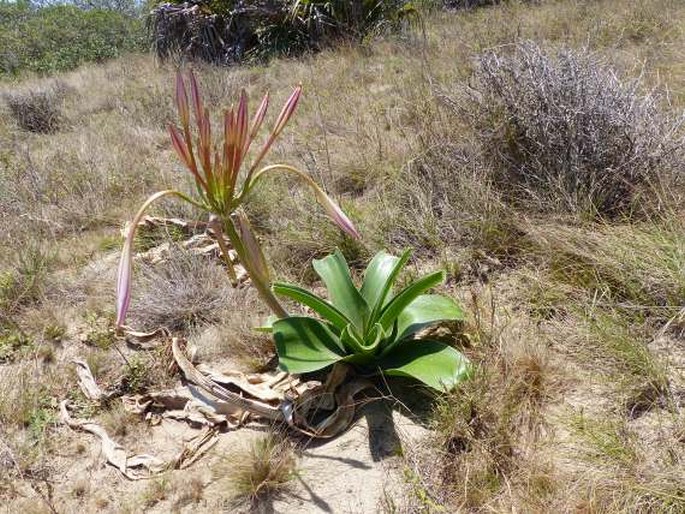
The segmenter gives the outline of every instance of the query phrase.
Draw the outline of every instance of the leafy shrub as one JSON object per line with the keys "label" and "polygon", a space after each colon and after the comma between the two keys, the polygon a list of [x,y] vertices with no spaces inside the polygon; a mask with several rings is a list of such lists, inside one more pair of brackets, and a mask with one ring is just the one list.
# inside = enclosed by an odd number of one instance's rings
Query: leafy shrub
{"label": "leafy shrub", "polygon": [[658,108],[662,99],[657,93],[641,94],[641,80],[625,81],[597,57],[585,51],[562,49],[554,55],[531,43],[517,45],[510,54],[492,52],[482,55],[477,73],[474,98],[479,106],[472,118],[485,142],[485,153],[496,171],[496,178],[516,200],[530,200],[543,210],[565,210],[578,213],[613,216],[628,212],[650,187],[660,184],[683,164],[682,136],[678,133],[684,118],[671,119]]}
{"label": "leafy shrub", "polygon": [[30,91],[26,93],[10,93],[5,95],[5,102],[20,128],[30,132],[41,133],[52,133],[57,131],[63,123],[63,116],[60,108],[63,97],[63,88],[59,86],[55,88],[37,91]]}
{"label": "leafy shrub", "polygon": [[114,11],[98,9],[83,10],[71,5],[56,5],[36,9],[24,2],[13,3],[1,2],[0,7],[0,74],[16,74],[24,70],[46,73],[73,68],[84,62],[99,61],[119,56],[123,52],[138,50],[144,48],[144,32],[141,22],[136,18]]}
{"label": "leafy shrub", "polygon": [[347,1],[299,0],[265,0],[247,5],[241,1],[232,0],[227,2],[194,0],[187,2],[162,3],[152,10],[147,23],[149,37],[158,56],[164,59],[178,54],[215,63],[229,63],[252,57],[263,57],[270,54],[291,55],[310,49],[317,49],[339,39],[353,39],[360,40],[371,34],[400,27],[405,20],[415,13],[409,2],[402,0],[363,0]]}

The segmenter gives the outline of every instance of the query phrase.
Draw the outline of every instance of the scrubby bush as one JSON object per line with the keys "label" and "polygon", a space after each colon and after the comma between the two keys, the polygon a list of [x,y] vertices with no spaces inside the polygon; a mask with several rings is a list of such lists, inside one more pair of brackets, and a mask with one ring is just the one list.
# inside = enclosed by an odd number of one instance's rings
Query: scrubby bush
{"label": "scrubby bush", "polygon": [[152,329],[163,326],[171,330],[181,330],[198,323],[215,322],[219,320],[228,300],[241,293],[231,288],[230,284],[226,278],[226,271],[214,261],[202,256],[195,255],[178,247],[171,247],[168,257],[165,261],[157,264],[143,263],[136,302],[135,321],[137,325]]}
{"label": "scrubby bush", "polygon": [[25,2],[12,3],[0,2],[0,74],[17,74],[24,70],[46,73],[73,68],[84,62],[99,61],[119,56],[123,52],[138,50],[144,48],[144,33],[141,22],[136,18],[115,11],[99,9],[82,10],[72,5],[58,5],[41,8],[34,8]]}
{"label": "scrubby bush", "polygon": [[399,27],[416,12],[406,0],[356,0],[352,1],[294,0],[263,0],[247,4],[238,0],[223,2],[204,0],[194,0],[183,2],[176,1],[161,3],[150,12],[147,25],[151,41],[158,56],[164,59],[178,54],[211,62],[224,64],[255,57],[263,57],[271,54],[286,55],[296,54],[308,49],[318,49],[334,41],[342,39],[360,40],[372,34]]}
{"label": "scrubby bush", "polygon": [[532,204],[545,211],[568,211],[585,215],[615,216],[627,213],[645,198],[645,192],[663,184],[681,172],[683,161],[682,115],[672,119],[659,108],[663,99],[657,92],[643,93],[641,80],[625,80],[598,57],[586,51],[563,49],[554,54],[531,43],[517,45],[511,52],[489,52],[481,57],[475,78],[474,92],[470,96],[478,105],[471,118],[483,142],[485,156],[496,171],[496,180],[514,200]]}
{"label": "scrubby bush", "polygon": [[41,90],[5,94],[5,101],[10,111],[20,128],[29,132],[42,133],[53,133],[59,129],[64,120],[61,108],[61,103],[63,99],[65,90],[61,84],[57,84],[53,87]]}

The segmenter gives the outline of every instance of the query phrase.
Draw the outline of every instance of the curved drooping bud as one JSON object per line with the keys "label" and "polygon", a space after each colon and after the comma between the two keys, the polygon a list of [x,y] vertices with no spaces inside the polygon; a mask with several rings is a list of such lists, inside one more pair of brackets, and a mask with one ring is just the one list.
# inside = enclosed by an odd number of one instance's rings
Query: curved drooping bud
{"label": "curved drooping bud", "polygon": [[142,205],[127,228],[123,247],[118,269],[116,295],[116,325],[117,329],[121,329],[124,325],[131,299],[131,282],[133,249],[133,245],[138,225],[150,205],[157,200],[165,196],[172,195],[184,197],[185,196],[173,190],[164,190],[156,193],[150,196]]}
{"label": "curved drooping bud", "polygon": [[351,237],[355,239],[361,239],[361,236],[354,225],[349,218],[339,206],[317,185],[313,183],[311,185],[314,191],[318,201],[326,211],[329,217],[346,233]]}
{"label": "curved drooping bud", "polygon": [[311,188],[315,195],[317,200],[325,210],[330,218],[346,233],[351,237],[355,239],[360,239],[361,237],[358,231],[350,219],[343,211],[323,190],[310,176],[294,167],[286,165],[276,164],[261,169],[254,176],[251,182],[247,185],[248,191],[253,188],[258,179],[268,172],[277,171],[284,171],[292,173],[296,175],[307,185]]}

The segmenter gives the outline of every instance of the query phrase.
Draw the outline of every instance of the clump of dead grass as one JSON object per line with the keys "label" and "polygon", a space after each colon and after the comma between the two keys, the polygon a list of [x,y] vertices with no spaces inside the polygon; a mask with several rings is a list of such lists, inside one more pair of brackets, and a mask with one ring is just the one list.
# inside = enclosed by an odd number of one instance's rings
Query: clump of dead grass
{"label": "clump of dead grass", "polygon": [[266,320],[268,314],[264,312],[262,319],[256,318],[250,319],[235,312],[226,314],[220,323],[200,329],[191,334],[189,340],[197,349],[197,358],[203,361],[210,361],[226,357],[231,359],[233,365],[243,368],[247,371],[261,371],[275,357],[275,349],[273,341],[270,335],[254,330]]}
{"label": "clump of dead grass", "polygon": [[613,394],[614,401],[628,417],[637,417],[656,407],[670,408],[673,402],[666,365],[649,348],[653,333],[648,324],[640,323],[620,311],[599,308],[590,304],[584,308],[576,308],[575,314],[560,322],[565,328],[560,327],[560,337],[564,339],[563,346],[560,350],[570,354],[597,378],[602,376],[609,394]]}
{"label": "clump of dead grass", "polygon": [[219,321],[225,309],[235,303],[241,293],[231,287],[227,273],[219,263],[206,257],[196,255],[177,247],[171,247],[168,258],[156,264],[142,262],[134,291],[132,315],[135,325],[151,329],[165,327],[170,330],[184,330],[194,325]]}
{"label": "clump of dead grass", "polygon": [[431,493],[446,507],[474,510],[498,502],[514,501],[510,493],[533,508],[554,492],[551,464],[536,449],[544,430],[544,409],[547,403],[557,395],[562,383],[558,367],[554,365],[546,347],[531,341],[528,331],[532,329],[503,315],[490,295],[473,294],[471,307],[472,317],[466,329],[472,343],[468,354],[476,366],[472,379],[465,382],[438,402],[434,420],[439,446],[432,450],[440,455],[436,470],[434,461],[428,473],[433,475]]}
{"label": "clump of dead grass", "polygon": [[185,480],[181,483],[176,484],[176,494],[174,504],[174,509],[180,509],[188,505],[197,504],[201,502],[204,494],[205,484],[201,478],[197,476],[192,476],[189,480]]}
{"label": "clump of dead grass", "polygon": [[115,400],[111,406],[100,415],[100,421],[102,425],[106,430],[109,435],[118,439],[123,438],[130,434],[136,425],[138,420],[137,416],[127,411],[121,402]]}
{"label": "clump of dead grass", "polygon": [[287,490],[289,483],[296,475],[296,459],[293,447],[291,443],[275,434],[270,434],[255,441],[248,450],[231,458],[230,465],[223,467],[219,472],[226,472],[231,499],[236,504],[247,504],[254,507],[277,496]]}
{"label": "clump of dead grass", "polygon": [[169,490],[171,486],[169,476],[164,475],[151,481],[143,494],[143,503],[146,508],[150,508],[167,499],[169,495]]}
{"label": "clump of dead grass", "polygon": [[415,248],[419,255],[433,257],[442,255],[447,248],[468,249],[470,255],[467,260],[475,262],[483,255],[506,262],[517,256],[526,248],[527,242],[522,232],[517,226],[515,214],[506,204],[476,157],[469,151],[454,144],[442,141],[439,148],[432,149],[408,163],[400,175],[389,182],[379,195],[377,211],[373,212],[375,229],[383,235],[383,244],[398,249],[409,247]]}
{"label": "clump of dead grass", "polygon": [[64,125],[64,115],[61,108],[67,89],[67,85],[60,81],[52,83],[50,87],[38,90],[32,90],[24,92],[8,93],[4,95],[5,102],[12,116],[16,121],[19,127],[25,131],[44,134],[50,134],[59,130]]}
{"label": "clump of dead grass", "polygon": [[36,369],[30,364],[22,364],[10,375],[2,376],[0,402],[0,423],[9,429],[11,427],[27,429],[36,436],[40,436],[47,429],[56,422],[56,407],[52,399],[53,392],[50,387],[50,382],[56,378],[50,373],[43,373],[41,369]]}
{"label": "clump of dead grass", "polygon": [[676,314],[681,307],[685,288],[685,277],[682,272],[685,267],[685,230],[676,217],[664,222],[651,222],[637,225],[625,224],[577,226],[566,226],[558,224],[528,224],[525,230],[537,248],[533,252],[540,254],[548,264],[553,279],[575,288],[583,289],[601,298],[603,303],[614,302],[623,306],[629,305],[636,311],[654,316],[659,319],[667,319]]}
{"label": "clump of dead grass", "polygon": [[[569,417],[568,426],[576,441],[576,458],[585,464],[585,471],[576,475],[567,495],[565,508],[589,510],[595,512],[610,512],[625,513],[638,511],[643,512],[673,513],[680,512],[685,508],[685,481],[677,466],[677,454],[668,455],[667,445],[660,447],[648,447],[640,437],[640,433],[630,427],[625,417],[614,414],[594,416],[577,411]],[[648,454],[653,454],[651,461],[658,462],[658,466],[651,463]]]}
{"label": "clump of dead grass", "polygon": [[0,492],[8,494],[7,498],[11,499],[22,493],[23,485],[29,485],[42,501],[51,506],[54,481],[53,477],[54,471],[50,456],[63,441],[60,437],[58,430],[57,399],[66,393],[70,386],[67,375],[52,368],[46,368],[37,363],[22,362],[10,367],[4,366],[0,378],[0,425],[2,429],[0,442]]}
{"label": "clump of dead grass", "polygon": [[49,248],[34,240],[33,242],[4,256],[8,260],[7,268],[0,273],[0,325],[3,321],[8,321],[22,307],[38,301],[43,297],[46,288],[48,273],[54,258]]}

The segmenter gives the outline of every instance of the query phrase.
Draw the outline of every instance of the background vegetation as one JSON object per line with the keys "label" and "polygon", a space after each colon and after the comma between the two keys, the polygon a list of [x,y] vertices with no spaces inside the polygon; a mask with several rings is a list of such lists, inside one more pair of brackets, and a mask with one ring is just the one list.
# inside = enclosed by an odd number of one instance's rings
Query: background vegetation
{"label": "background vegetation", "polygon": [[51,5],[44,7],[36,7],[25,1],[11,2],[3,0],[0,4],[0,75],[15,75],[23,71],[46,73],[71,69],[85,62],[100,62],[134,51],[140,51],[146,48],[144,25],[136,15],[116,10],[99,7],[85,9],[74,5]]}
{"label": "background vegetation", "polygon": [[[363,243],[352,242],[331,225],[296,182],[274,178],[247,206],[279,279],[318,286],[310,261],[340,247],[357,272],[381,247],[396,253],[409,244],[416,250],[403,281],[440,267],[449,274],[441,291],[463,304],[468,315],[459,338],[448,339],[478,365],[476,377],[436,404],[425,424],[434,429],[422,445],[408,445],[394,459],[403,491],[380,502],[387,512],[633,512],[678,513],[685,511],[685,279],[685,231],[682,116],[685,105],[685,3],[674,0],[555,0],[506,3],[465,11],[425,14],[424,27],[402,38],[384,35],[370,44],[325,48],[313,55],[229,69],[194,63],[209,105],[224,106],[245,86],[253,105],[267,88],[279,106],[297,82],[304,85],[300,108],[271,156],[304,168],[341,203],[363,234]],[[113,479],[84,455],[84,443],[57,423],[57,401],[70,395],[123,442],[133,444],[151,429],[142,419],[126,417],[116,405],[94,407],[79,396],[70,359],[84,355],[102,384],[125,384],[139,390],[168,384],[164,354],[129,350],[112,332],[114,277],[122,224],[149,193],[186,180],[169,142],[165,124],[174,119],[173,88],[176,65],[136,55],[45,77],[0,84],[0,166],[0,493],[16,512],[67,501],[83,510],[139,510],[153,498],[163,508],[224,493],[220,482],[209,480],[150,492]],[[197,347],[202,359],[235,359],[251,370],[274,354],[269,342],[250,331],[266,314],[250,289],[229,293],[178,281],[178,274],[215,277],[220,271],[211,263],[180,253],[165,266],[141,265],[135,270],[140,282],[130,313],[141,327],[167,322]],[[61,120],[50,131],[33,130],[11,105],[49,96],[45,118]],[[195,219],[198,212],[161,203],[156,214]],[[84,496],[77,463],[104,488]],[[291,458],[273,461],[278,486],[291,475]],[[170,236],[162,231],[140,246],[151,247]],[[275,452],[258,450],[251,458],[260,464]]]}

